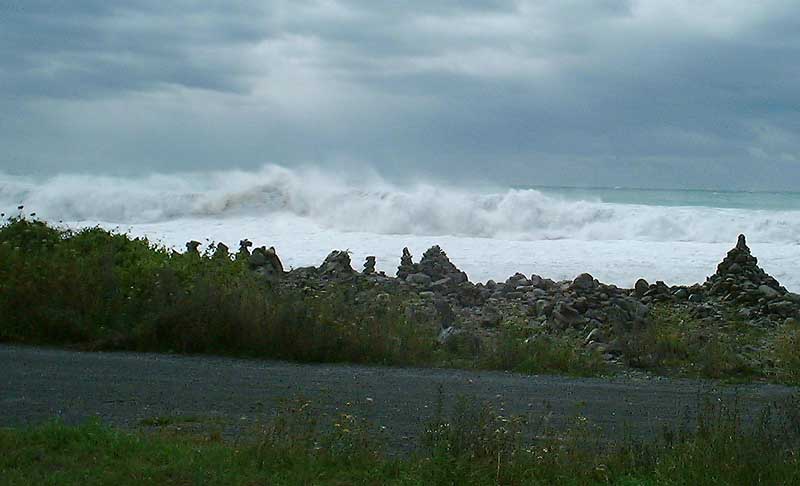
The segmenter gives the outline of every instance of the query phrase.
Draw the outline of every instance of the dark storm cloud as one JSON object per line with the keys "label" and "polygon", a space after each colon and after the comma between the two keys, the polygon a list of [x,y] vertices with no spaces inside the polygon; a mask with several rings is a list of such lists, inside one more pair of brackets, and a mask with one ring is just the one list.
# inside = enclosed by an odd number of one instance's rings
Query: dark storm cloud
{"label": "dark storm cloud", "polygon": [[792,188],[800,181],[800,78],[800,8],[788,1],[698,3],[685,0],[399,2],[386,0],[328,1],[110,2],[9,1],[0,6],[0,142],[5,148],[0,167],[11,171],[70,170],[130,171],[249,167],[271,162],[287,164],[359,161],[396,177],[403,173],[486,179],[501,183],[769,188]]}

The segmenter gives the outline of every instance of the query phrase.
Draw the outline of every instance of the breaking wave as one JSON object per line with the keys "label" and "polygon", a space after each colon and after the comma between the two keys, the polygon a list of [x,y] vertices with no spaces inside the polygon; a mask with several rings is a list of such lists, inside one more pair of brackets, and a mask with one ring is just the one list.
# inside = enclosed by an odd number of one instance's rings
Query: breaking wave
{"label": "breaking wave", "polygon": [[267,166],[257,171],[208,172],[128,178],[85,175],[57,175],[43,179],[0,175],[0,210],[7,215],[17,214],[17,204],[45,219],[55,221],[100,221],[120,224],[147,223],[190,218],[225,218],[230,216],[255,215],[269,218],[300,218],[326,229],[387,234],[448,235],[530,240],[557,239],[725,242],[734,241],[737,233],[746,233],[752,242],[797,243],[800,236],[800,211],[779,211],[611,204],[595,200],[570,200],[529,189],[489,191],[423,184],[397,186],[373,176],[356,182],[330,171]]}

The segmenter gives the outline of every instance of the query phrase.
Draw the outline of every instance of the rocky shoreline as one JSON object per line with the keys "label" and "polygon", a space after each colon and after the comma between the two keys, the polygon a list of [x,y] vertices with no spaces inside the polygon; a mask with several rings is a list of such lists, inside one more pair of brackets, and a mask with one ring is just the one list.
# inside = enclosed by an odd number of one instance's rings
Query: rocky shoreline
{"label": "rocky shoreline", "polygon": [[[701,325],[718,325],[735,320],[739,325],[769,331],[784,325],[796,324],[800,315],[800,295],[790,292],[758,266],[758,259],[751,254],[744,235],[740,235],[735,245],[705,282],[687,286],[670,286],[661,281],[652,283],[640,278],[630,290],[603,283],[586,273],[578,275],[574,280],[556,281],[536,275],[513,274],[504,282],[472,283],[439,246],[430,247],[416,263],[408,249],[404,247],[396,274],[392,276],[375,270],[375,256],[368,256],[361,271],[354,270],[348,251],[333,250],[320,266],[285,270],[274,248],[254,247],[250,241],[243,240],[234,258],[246,260],[249,268],[269,285],[312,292],[325,292],[328,287],[352,284],[358,293],[357,301],[379,304],[398,298],[403,300],[407,317],[423,325],[432,326],[440,345],[459,348],[473,354],[488,344],[502,326],[514,326],[520,330],[526,343],[552,335],[569,336],[588,351],[598,353],[608,363],[623,364],[627,336],[650,325],[652,310],[660,305],[678,308]],[[215,257],[232,258],[225,244],[216,244]],[[188,242],[186,251],[197,252],[198,242]]]}

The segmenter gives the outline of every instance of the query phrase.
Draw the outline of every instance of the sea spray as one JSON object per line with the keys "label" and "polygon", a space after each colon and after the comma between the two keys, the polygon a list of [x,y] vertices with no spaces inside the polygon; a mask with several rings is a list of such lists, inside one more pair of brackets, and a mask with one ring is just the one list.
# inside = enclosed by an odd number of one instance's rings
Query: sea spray
{"label": "sea spray", "polygon": [[93,221],[117,224],[160,223],[178,219],[207,218],[219,220],[246,217],[303,221],[325,230],[396,235],[481,237],[511,240],[549,240],[568,239],[589,241],[614,240],[666,242],[671,241],[717,243],[730,241],[739,233],[746,233],[753,242],[776,243],[797,243],[800,233],[800,211],[776,211],[683,206],[679,207],[608,203],[597,200],[573,200],[532,189],[506,189],[491,191],[423,183],[401,186],[373,177],[364,182],[354,182],[332,171],[267,166],[255,171],[203,172],[165,175],[158,174],[132,178],[66,174],[39,179],[0,175],[0,210],[11,215],[20,204],[45,219],[76,222]]}

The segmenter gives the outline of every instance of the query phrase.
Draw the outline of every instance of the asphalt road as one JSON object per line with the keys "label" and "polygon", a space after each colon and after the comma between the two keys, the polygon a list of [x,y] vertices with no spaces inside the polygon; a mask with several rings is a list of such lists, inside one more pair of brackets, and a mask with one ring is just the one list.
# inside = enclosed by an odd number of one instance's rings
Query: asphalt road
{"label": "asphalt road", "polygon": [[579,413],[600,429],[605,438],[619,438],[625,435],[648,436],[668,425],[684,424],[705,399],[734,399],[751,414],[772,401],[779,401],[798,391],[794,388],[767,384],[728,386],[706,381],[634,377],[599,379],[520,375],[509,373],[432,369],[375,367],[346,365],[314,365],[202,356],[182,356],[140,353],[88,353],[46,348],[0,345],[0,426],[35,424],[57,417],[68,423],[79,423],[95,416],[114,426],[135,427],[156,417],[203,417],[219,425],[227,436],[236,436],[273,417],[286,400],[309,399],[316,412],[330,417],[343,412],[366,418],[376,427],[384,427],[391,445],[405,448],[412,444],[441,401],[447,411],[459,396],[478,403],[489,402],[506,413],[530,416],[534,422],[544,415],[555,429],[572,422]]}

